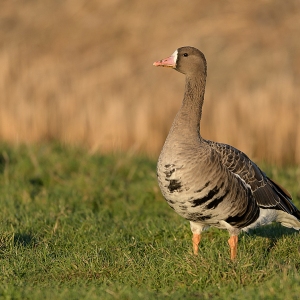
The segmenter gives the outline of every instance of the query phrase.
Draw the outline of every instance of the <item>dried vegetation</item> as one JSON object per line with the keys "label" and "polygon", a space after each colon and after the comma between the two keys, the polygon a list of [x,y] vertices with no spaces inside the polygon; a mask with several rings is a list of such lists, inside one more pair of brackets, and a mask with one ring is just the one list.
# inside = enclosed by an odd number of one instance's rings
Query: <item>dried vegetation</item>
{"label": "dried vegetation", "polygon": [[287,163],[300,163],[300,6],[299,0],[222,1],[194,0],[187,3],[169,1],[140,1],[136,0],[86,1],[81,0],[57,1],[50,0],[36,1],[6,0],[1,3],[0,20],[0,139],[14,143],[29,143],[50,140],[58,140],[64,143],[82,145],[93,151],[122,151],[143,152],[155,156],[159,152],[175,114],[181,102],[184,85],[184,77],[176,72],[154,68],[151,63],[170,54],[179,46],[190,45],[200,48],[205,54],[208,61],[208,79],[202,129],[202,134],[206,138],[231,144],[246,152],[252,158],[280,164]]}

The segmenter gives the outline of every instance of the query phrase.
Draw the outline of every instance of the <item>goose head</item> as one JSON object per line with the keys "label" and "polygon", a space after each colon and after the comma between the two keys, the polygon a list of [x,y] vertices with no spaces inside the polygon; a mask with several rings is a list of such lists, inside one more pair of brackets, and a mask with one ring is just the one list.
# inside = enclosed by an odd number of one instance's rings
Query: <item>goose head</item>
{"label": "goose head", "polygon": [[201,74],[206,76],[207,70],[206,60],[204,54],[199,50],[193,47],[187,46],[177,49],[171,56],[153,63],[154,66],[170,67],[187,76],[193,76]]}

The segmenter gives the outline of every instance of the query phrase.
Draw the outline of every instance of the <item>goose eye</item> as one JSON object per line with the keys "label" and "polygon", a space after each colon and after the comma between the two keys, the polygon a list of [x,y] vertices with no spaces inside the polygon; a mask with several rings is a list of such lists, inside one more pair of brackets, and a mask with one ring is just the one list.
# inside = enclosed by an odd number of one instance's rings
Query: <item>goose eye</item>
{"label": "goose eye", "polygon": [[188,53],[184,53],[183,56],[186,57],[188,56]]}

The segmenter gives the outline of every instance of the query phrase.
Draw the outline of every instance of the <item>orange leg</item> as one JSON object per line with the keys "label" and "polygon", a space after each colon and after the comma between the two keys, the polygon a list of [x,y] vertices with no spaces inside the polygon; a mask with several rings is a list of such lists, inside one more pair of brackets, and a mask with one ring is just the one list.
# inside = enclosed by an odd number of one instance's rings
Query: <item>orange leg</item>
{"label": "orange leg", "polygon": [[238,236],[231,236],[228,241],[230,247],[231,253],[231,260],[234,260],[236,258],[237,254],[237,248],[238,240]]}
{"label": "orange leg", "polygon": [[198,255],[198,246],[200,242],[201,238],[201,235],[196,233],[193,233],[193,239],[192,237],[193,245],[193,249],[194,255]]}

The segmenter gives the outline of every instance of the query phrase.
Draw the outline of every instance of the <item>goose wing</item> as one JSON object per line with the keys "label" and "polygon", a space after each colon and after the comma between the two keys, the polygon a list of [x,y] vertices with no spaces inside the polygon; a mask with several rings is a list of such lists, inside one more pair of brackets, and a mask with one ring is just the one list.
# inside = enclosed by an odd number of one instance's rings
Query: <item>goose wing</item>
{"label": "goose wing", "polygon": [[288,191],[272,180],[263,172],[259,168],[256,164],[249,159],[248,156],[239,150],[229,145],[210,141],[205,141],[220,154],[221,161],[224,166],[226,166],[229,171],[239,176],[250,186],[257,204],[260,208],[281,210],[295,216],[299,219],[300,217],[300,211],[296,208],[292,202],[292,198]]}

